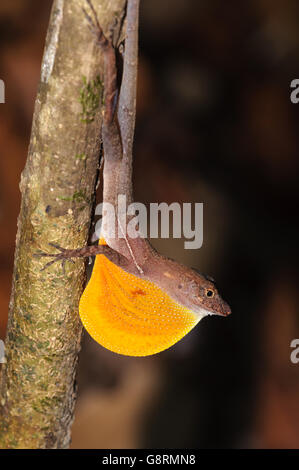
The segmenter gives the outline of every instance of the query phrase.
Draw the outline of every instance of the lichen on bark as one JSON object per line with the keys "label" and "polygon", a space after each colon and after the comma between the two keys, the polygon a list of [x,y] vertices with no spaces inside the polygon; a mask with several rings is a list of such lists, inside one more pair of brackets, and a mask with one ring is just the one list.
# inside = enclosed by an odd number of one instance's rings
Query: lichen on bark
{"label": "lichen on bark", "polygon": [[[28,157],[20,185],[22,199],[17,231],[13,282],[5,347],[7,363],[2,366],[0,390],[0,448],[68,448],[75,400],[75,376],[82,329],[78,314],[78,304],[85,280],[85,266],[82,260],[66,264],[65,273],[57,262],[45,271],[41,271],[45,260],[34,256],[39,250],[50,251],[49,243],[54,242],[66,248],[76,248],[87,244],[99,159],[102,107],[101,98],[92,110],[93,118],[83,122],[80,95],[84,76],[87,83],[100,83],[98,77],[102,76],[102,62],[101,51],[96,47],[82,11],[82,6],[87,7],[84,0],[54,0],[48,31],[38,93],[36,99]],[[104,31],[113,33],[114,38],[119,37],[125,8],[125,0],[93,0]]]}

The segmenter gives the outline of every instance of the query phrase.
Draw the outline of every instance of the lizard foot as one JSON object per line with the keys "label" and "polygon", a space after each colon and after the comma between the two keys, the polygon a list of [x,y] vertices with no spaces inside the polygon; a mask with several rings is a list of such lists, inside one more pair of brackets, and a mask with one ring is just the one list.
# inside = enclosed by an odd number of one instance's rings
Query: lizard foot
{"label": "lizard foot", "polygon": [[84,8],[82,8],[84,14],[89,24],[89,27],[92,33],[96,38],[99,43],[100,43],[104,40],[106,40],[99,22],[97,14],[91,0],[86,0],[87,3],[91,11],[92,15],[92,17],[90,16]]}
{"label": "lizard foot", "polygon": [[53,264],[58,261],[61,261],[63,270],[65,273],[65,264],[67,260],[68,260],[74,264],[75,263],[73,259],[72,259],[74,252],[74,250],[69,249],[65,249],[54,243],[49,243],[49,245],[57,249],[60,252],[57,254],[53,254],[47,253],[40,251],[34,254],[34,257],[40,258],[41,257],[49,257],[53,258],[52,260],[45,264],[45,266],[40,270],[43,271],[45,270]]}

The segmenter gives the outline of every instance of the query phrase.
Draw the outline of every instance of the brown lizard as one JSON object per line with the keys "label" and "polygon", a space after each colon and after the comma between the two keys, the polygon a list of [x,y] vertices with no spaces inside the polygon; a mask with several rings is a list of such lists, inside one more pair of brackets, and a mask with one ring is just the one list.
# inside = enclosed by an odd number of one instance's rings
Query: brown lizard
{"label": "brown lizard", "polygon": [[128,204],[133,203],[132,176],[132,154],[135,123],[138,46],[138,32],[139,0],[127,0],[127,18],[123,72],[119,96],[117,86],[117,72],[115,50],[111,40],[105,36],[99,23],[95,10],[90,0],[86,0],[91,10],[91,16],[84,10],[89,26],[104,56],[104,101],[105,105],[102,128],[103,147],[104,151],[103,187],[103,202],[115,206],[115,215],[104,214],[104,221],[99,245],[68,250],[52,244],[60,252],[56,254],[39,254],[53,258],[43,269],[56,262],[97,255],[90,280],[80,300],[79,312],[84,325],[93,338],[108,349],[121,354],[136,356],[146,356],[163,350],[174,344],[193,328],[205,315],[230,315],[230,309],[220,296],[212,280],[196,271],[158,253],[144,236],[133,238],[127,235],[126,228],[130,219],[127,214],[121,213],[117,203],[118,195],[125,195]]}

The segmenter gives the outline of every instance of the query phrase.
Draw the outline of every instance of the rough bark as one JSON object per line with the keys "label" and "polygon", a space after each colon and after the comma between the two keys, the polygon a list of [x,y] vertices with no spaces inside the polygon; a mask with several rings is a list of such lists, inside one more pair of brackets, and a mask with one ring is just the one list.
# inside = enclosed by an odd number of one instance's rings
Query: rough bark
{"label": "rough bark", "polygon": [[[48,242],[54,242],[66,248],[76,248],[85,245],[88,237],[93,199],[99,160],[102,84],[101,51],[97,49],[82,11],[82,6],[86,7],[85,0],[54,0],[42,66],[41,77],[35,108],[28,158],[21,180],[22,201],[18,224],[13,282],[6,342],[5,341],[7,363],[3,366],[0,389],[0,448],[68,448],[75,400],[75,373],[82,329],[78,314],[78,304],[85,280],[85,262],[79,259],[75,264],[67,263],[64,273],[58,262],[45,271],[40,271],[46,259],[32,256],[39,250],[51,252]],[[93,0],[105,34],[113,33],[114,40],[118,38],[124,16],[125,0]]]}

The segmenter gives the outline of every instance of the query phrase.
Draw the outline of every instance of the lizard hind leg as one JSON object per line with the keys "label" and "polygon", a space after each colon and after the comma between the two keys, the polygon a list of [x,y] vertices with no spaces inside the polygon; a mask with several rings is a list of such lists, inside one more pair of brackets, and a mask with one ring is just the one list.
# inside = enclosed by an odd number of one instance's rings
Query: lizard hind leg
{"label": "lizard hind leg", "polygon": [[91,11],[92,18],[83,7],[82,9],[88,23],[89,28],[96,40],[96,44],[102,49],[104,60],[104,101],[105,105],[103,126],[106,127],[113,123],[116,108],[117,96],[117,73],[115,51],[111,39],[106,37],[101,26],[96,12],[91,0],[86,0],[87,3]]}

